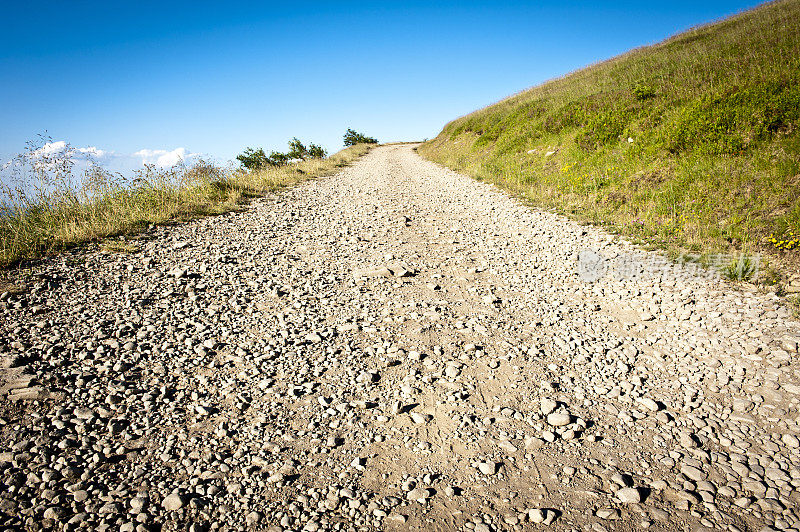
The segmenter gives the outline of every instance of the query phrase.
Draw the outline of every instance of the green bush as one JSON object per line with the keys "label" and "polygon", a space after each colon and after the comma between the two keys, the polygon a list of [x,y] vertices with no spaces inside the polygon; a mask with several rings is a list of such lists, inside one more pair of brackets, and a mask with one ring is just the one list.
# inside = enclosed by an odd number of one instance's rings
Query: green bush
{"label": "green bush", "polygon": [[246,148],[244,152],[236,157],[240,162],[242,167],[251,170],[257,170],[262,169],[268,166],[282,166],[286,164],[291,160],[297,160],[320,159],[326,157],[327,153],[321,146],[311,143],[306,147],[300,140],[295,137],[289,143],[289,151],[284,153],[273,151],[267,156],[262,148],[255,149],[250,147]]}
{"label": "green bush", "polygon": [[649,99],[654,98],[656,93],[654,88],[642,82],[640,82],[635,85],[633,89],[633,93],[635,97],[638,101],[644,101]]}
{"label": "green bush", "polygon": [[240,154],[235,158],[240,162],[241,166],[249,170],[257,170],[266,166],[270,163],[262,147],[257,149],[248,147]]}
{"label": "green bush", "polygon": [[267,161],[270,165],[275,166],[280,166],[284,165],[288,162],[289,158],[286,154],[280,152],[272,151]]}
{"label": "green bush", "polygon": [[622,134],[629,122],[629,115],[624,109],[612,109],[605,112],[600,112],[593,115],[576,139],[577,144],[582,148],[588,151],[592,151],[596,149],[619,141]]}
{"label": "green bush", "polygon": [[752,141],[769,140],[775,133],[792,127],[800,117],[800,89],[796,85],[771,83],[731,90],[720,93],[703,95],[681,109],[671,129],[666,132],[666,148],[674,153],[692,149],[712,155],[735,154],[747,148]]}
{"label": "green bush", "polygon": [[344,136],[344,146],[350,146],[362,143],[372,144],[376,144],[379,142],[374,138],[365,136],[364,134],[357,132],[352,129],[348,128]]}
{"label": "green bush", "polygon": [[326,154],[325,150],[321,147],[312,143],[307,147],[296,137],[289,142],[289,150],[286,154],[287,159],[295,159],[304,160],[318,158],[324,158]]}
{"label": "green bush", "polygon": [[326,151],[322,147],[312,143],[310,143],[307,152],[308,156],[313,159],[316,158],[324,158],[326,155]]}

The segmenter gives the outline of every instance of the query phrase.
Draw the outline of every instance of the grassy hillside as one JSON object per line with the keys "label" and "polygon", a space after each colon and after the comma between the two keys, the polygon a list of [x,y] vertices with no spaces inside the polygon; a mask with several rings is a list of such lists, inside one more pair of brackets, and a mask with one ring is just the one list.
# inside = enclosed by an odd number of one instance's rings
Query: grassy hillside
{"label": "grassy hillside", "polygon": [[93,241],[101,241],[107,251],[132,251],[136,247],[121,240],[103,240],[112,237],[139,232],[150,224],[156,224],[237,210],[249,199],[307,179],[333,174],[370,150],[370,144],[357,144],[324,159],[317,158],[283,166],[267,167],[250,172],[216,166],[203,160],[193,165],[161,169],[152,166],[141,170],[134,181],[128,182],[98,168],[91,175],[87,174],[79,187],[59,174],[59,164],[46,164],[33,176],[39,183],[32,193],[20,188],[0,186],[0,269],[8,268],[23,260]]}
{"label": "grassy hillside", "polygon": [[800,0],[789,0],[767,4],[723,21],[688,31],[657,45],[646,47],[548,82],[449,123],[437,137],[421,146],[419,152],[429,159],[505,187],[543,208],[551,208],[585,221],[605,225],[640,242],[657,248],[710,252],[737,250],[756,252],[769,250],[775,262],[796,261],[800,220]]}

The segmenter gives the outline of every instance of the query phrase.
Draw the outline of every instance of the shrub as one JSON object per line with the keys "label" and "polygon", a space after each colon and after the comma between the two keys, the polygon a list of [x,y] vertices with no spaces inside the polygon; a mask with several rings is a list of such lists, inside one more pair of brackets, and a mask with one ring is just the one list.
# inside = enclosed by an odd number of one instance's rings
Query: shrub
{"label": "shrub", "polygon": [[633,91],[635,98],[639,101],[644,101],[654,97],[656,93],[654,88],[641,82],[639,82],[634,86]]}
{"label": "shrub", "polygon": [[587,151],[592,151],[600,147],[605,146],[618,141],[628,123],[630,118],[627,112],[623,109],[611,109],[611,110],[594,114],[588,121],[586,125],[576,138],[576,143],[582,148]]}
{"label": "shrub", "polygon": [[325,150],[320,146],[310,142],[307,152],[309,157],[313,159],[316,158],[324,158],[327,154]]}
{"label": "shrub", "polygon": [[286,154],[280,152],[272,151],[268,159],[267,158],[268,163],[274,166],[280,166],[284,165],[288,162],[289,158]]}
{"label": "shrub", "polygon": [[374,138],[365,136],[364,134],[357,132],[352,129],[348,128],[344,136],[344,146],[350,146],[355,145],[361,143],[373,144],[377,144],[379,142]]}
{"label": "shrub", "polygon": [[243,153],[238,155],[236,158],[240,162],[241,166],[249,170],[257,170],[266,166],[270,163],[262,147],[257,149],[247,147]]}
{"label": "shrub", "polygon": [[307,148],[298,138],[294,137],[289,143],[290,150],[285,154],[288,159],[297,159],[304,160],[318,158],[324,158],[327,152],[321,147],[311,142]]}
{"label": "shrub", "polygon": [[307,156],[308,150],[302,142],[298,138],[294,137],[289,143],[289,150],[285,155],[290,159],[296,159],[305,160]]}
{"label": "shrub", "polygon": [[246,148],[244,152],[236,157],[240,162],[241,166],[249,170],[257,170],[262,169],[268,166],[282,166],[286,164],[291,160],[303,160],[321,158],[325,157],[328,153],[320,146],[311,142],[307,148],[300,140],[295,137],[289,143],[289,151],[284,153],[273,151],[267,156],[262,148]]}

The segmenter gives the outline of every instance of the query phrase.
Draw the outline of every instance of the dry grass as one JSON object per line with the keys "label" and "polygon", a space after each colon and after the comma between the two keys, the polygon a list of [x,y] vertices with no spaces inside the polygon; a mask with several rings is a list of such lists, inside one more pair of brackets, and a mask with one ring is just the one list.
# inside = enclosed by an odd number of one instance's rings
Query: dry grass
{"label": "dry grass", "polygon": [[35,166],[28,176],[34,178],[32,183],[22,183],[13,188],[4,186],[0,222],[0,268],[7,268],[21,261],[89,242],[101,240],[103,249],[110,252],[131,252],[131,244],[109,239],[115,236],[136,233],[151,224],[159,224],[240,209],[247,200],[308,179],[333,174],[367,152],[371,146],[362,144],[350,147],[324,159],[315,159],[280,167],[272,167],[248,173],[237,169],[220,168],[203,160],[189,167],[178,166],[167,170],[147,167],[132,180],[125,180],[92,167],[77,187],[66,177],[69,169],[49,161],[44,165]]}

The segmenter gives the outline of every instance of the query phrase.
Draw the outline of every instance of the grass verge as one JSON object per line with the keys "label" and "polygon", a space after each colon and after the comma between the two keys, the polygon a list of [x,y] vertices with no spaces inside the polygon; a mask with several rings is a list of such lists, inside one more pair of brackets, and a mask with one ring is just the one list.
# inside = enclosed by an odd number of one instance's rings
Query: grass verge
{"label": "grass verge", "polygon": [[429,159],[507,189],[533,205],[605,227],[651,249],[665,249],[671,254],[756,253],[767,255],[770,267],[786,272],[797,271],[800,236],[800,0],[772,2],[717,23],[696,28],[653,46],[645,47],[554,80],[448,123],[437,137],[423,144],[418,151]]}
{"label": "grass verge", "polygon": [[[36,193],[6,187],[0,217],[0,268],[6,269],[22,261],[90,242],[137,232],[152,224],[160,224],[240,209],[247,200],[305,180],[333,174],[369,151],[372,145],[360,144],[345,149],[325,159],[314,159],[279,167],[270,167],[251,172],[221,168],[203,161],[187,167],[176,167],[166,170],[148,167],[133,181],[123,183],[97,169],[84,179],[80,187],[68,185],[66,180],[58,179],[35,188]],[[107,241],[102,246],[109,251],[130,252],[127,246]],[[39,170],[40,182],[55,171],[52,166]]]}

